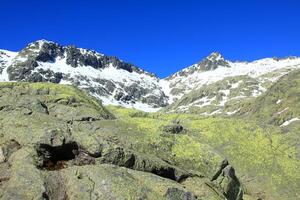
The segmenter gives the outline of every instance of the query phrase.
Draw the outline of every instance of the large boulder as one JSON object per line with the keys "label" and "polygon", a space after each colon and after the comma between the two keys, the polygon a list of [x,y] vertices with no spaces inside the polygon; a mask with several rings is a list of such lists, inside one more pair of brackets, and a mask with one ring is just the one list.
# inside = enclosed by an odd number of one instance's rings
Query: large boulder
{"label": "large boulder", "polygon": [[223,192],[225,197],[229,200],[242,200],[243,198],[243,189],[241,184],[237,177],[236,178],[235,170],[229,163],[227,159],[226,159],[221,162],[219,170],[214,175],[211,180],[216,182],[217,186],[221,188]]}

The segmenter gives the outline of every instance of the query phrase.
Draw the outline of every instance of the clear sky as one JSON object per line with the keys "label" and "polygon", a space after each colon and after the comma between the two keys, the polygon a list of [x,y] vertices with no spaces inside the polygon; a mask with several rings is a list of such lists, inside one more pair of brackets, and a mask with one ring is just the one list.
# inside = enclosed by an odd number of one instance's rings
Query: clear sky
{"label": "clear sky", "polygon": [[30,42],[40,39],[51,40],[65,45],[74,44],[79,47],[93,49],[104,54],[116,56],[154,73],[161,77],[166,76],[198,61],[213,51],[219,51],[226,59],[235,60],[252,60],[265,57],[282,57],[290,55],[300,56],[300,0],[294,0],[164,0],[93,0],[0,0],[0,49],[18,51]]}

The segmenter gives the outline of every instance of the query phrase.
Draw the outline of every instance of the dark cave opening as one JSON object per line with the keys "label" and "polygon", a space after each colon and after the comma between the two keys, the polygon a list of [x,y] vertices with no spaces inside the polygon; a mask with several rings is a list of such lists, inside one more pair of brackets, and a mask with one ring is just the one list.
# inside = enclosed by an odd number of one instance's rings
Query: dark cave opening
{"label": "dark cave opening", "polygon": [[176,180],[175,169],[170,167],[166,168],[158,168],[160,169],[155,168],[151,170],[151,173],[155,174],[159,176],[173,180],[177,181]]}
{"label": "dark cave opening", "polygon": [[67,163],[67,161],[74,159],[75,159],[78,154],[78,150],[79,148],[76,142],[72,142],[64,144],[57,146],[53,146],[46,144],[41,144],[37,147],[37,151],[39,158],[39,160],[38,167],[43,169],[52,170],[56,170],[61,169],[66,167]]}

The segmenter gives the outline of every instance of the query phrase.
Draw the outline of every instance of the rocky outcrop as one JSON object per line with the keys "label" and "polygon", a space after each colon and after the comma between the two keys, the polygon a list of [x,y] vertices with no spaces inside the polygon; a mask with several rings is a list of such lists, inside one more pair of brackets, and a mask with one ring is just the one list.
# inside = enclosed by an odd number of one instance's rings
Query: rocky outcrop
{"label": "rocky outcrop", "polygon": [[230,67],[229,63],[225,60],[221,54],[217,52],[213,52],[213,53],[208,56],[208,57],[201,61],[197,64],[199,69],[202,70],[206,70],[204,71],[210,70],[214,70],[218,68],[219,67]]}
{"label": "rocky outcrop", "polygon": [[181,76],[186,77],[193,74],[193,73],[201,71],[209,71],[217,69],[219,67],[230,67],[230,66],[229,62],[225,60],[223,56],[219,53],[218,52],[214,52],[202,60],[195,64],[189,67],[170,76],[166,78],[166,80],[170,80],[177,76]]}
{"label": "rocky outcrop", "polygon": [[226,159],[221,162],[219,169],[212,178],[211,181],[215,181],[215,182],[222,190],[225,197],[229,200],[242,200],[243,198],[243,188],[235,174],[235,170],[229,163],[227,159]]}
{"label": "rocky outcrop", "polygon": [[185,131],[183,126],[180,123],[180,121],[172,121],[174,122],[170,125],[163,126],[163,128],[162,128],[164,133],[169,134],[179,134],[184,132]]}

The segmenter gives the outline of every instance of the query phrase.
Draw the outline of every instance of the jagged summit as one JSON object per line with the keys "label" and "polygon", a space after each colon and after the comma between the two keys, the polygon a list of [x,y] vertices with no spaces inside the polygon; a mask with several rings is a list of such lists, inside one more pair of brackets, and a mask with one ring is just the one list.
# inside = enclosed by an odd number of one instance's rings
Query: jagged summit
{"label": "jagged summit", "polygon": [[167,79],[178,76],[187,76],[197,72],[209,71],[217,69],[219,67],[230,67],[229,62],[225,60],[223,56],[218,52],[212,52],[212,53],[197,63],[185,68],[182,70],[166,78]]}
{"label": "jagged summit", "polygon": [[221,54],[217,52],[213,52],[207,57],[198,63],[196,64],[195,68],[199,69],[197,70],[205,71],[214,70],[218,68],[219,67],[230,67],[229,63],[227,62]]}
{"label": "jagged summit", "polygon": [[44,39],[41,39],[34,41],[28,44],[29,46],[33,44],[41,44],[41,45],[46,43],[51,44],[55,44],[60,45],[58,43],[50,40]]}
{"label": "jagged summit", "polygon": [[216,61],[222,59],[224,60],[223,56],[218,52],[212,52],[208,57],[207,55],[207,59],[214,61]]}

